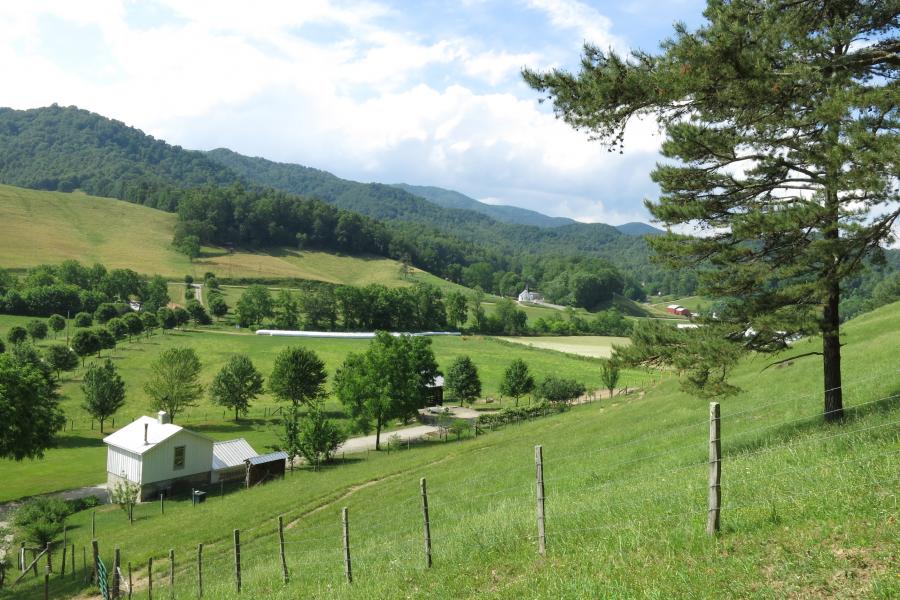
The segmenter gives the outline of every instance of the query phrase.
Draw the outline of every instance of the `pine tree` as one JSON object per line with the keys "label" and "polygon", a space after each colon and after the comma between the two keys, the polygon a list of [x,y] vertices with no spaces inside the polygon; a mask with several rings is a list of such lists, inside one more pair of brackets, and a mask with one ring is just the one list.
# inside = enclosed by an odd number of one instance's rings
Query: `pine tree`
{"label": "pine tree", "polygon": [[579,74],[556,70],[544,74],[524,70],[525,80],[553,100],[558,117],[622,151],[625,125],[635,117],[652,116],[667,132],[662,151],[667,160],[651,174],[663,193],[657,202],[646,202],[652,215],[665,226],[691,225],[704,233],[696,238],[672,233],[648,240],[659,257],[673,267],[698,267],[702,293],[726,300],[716,321],[731,326],[731,338],[756,351],[784,350],[794,334],[821,334],[823,345],[825,418],[833,421],[843,416],[840,361],[839,308],[842,281],[860,270],[866,260],[879,260],[882,247],[892,241],[892,227],[900,214],[897,178],[900,149],[897,78],[900,73],[900,14],[892,1],[802,0],[708,0],[706,23],[694,32],[679,24],[658,55],[636,51],[627,58],[586,45]]}

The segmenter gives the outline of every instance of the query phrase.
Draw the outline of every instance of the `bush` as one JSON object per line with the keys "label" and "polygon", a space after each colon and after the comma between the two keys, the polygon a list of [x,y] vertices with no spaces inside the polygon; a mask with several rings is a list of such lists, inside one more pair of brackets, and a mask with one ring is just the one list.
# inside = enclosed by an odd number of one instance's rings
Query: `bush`
{"label": "bush", "polygon": [[21,537],[35,546],[41,548],[54,541],[62,531],[65,520],[72,512],[70,506],[62,499],[51,497],[37,497],[25,502],[16,510],[13,521]]}
{"label": "bush", "polygon": [[539,384],[536,389],[536,395],[540,398],[553,402],[569,402],[578,398],[586,392],[586,387],[581,383],[575,380],[551,376],[549,376]]}
{"label": "bush", "polygon": [[75,327],[80,328],[85,328],[93,326],[93,316],[89,313],[85,312],[81,312],[75,315],[74,322]]}
{"label": "bush", "polygon": [[519,421],[561,412],[566,411],[567,405],[560,403],[553,404],[546,402],[541,402],[525,407],[511,407],[505,408],[495,413],[484,414],[480,416],[477,423],[480,428],[493,428]]}

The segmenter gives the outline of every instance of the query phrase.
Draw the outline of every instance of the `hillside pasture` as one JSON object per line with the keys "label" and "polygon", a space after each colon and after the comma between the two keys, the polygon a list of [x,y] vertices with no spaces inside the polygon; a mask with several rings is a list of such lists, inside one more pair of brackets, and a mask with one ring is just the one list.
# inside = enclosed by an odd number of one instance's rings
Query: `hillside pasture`
{"label": "hillside pasture", "polygon": [[[741,392],[721,401],[723,425],[723,504],[721,533],[713,538],[705,533],[708,460],[708,401],[686,396],[671,379],[646,392],[573,408],[569,412],[506,428],[458,443],[437,444],[289,475],[285,480],[191,507],[187,500],[172,502],[162,517],[154,504],[139,507],[137,520],[132,526],[117,507],[96,510],[97,536],[105,561],[120,546],[125,561],[144,566],[152,556],[158,573],[153,592],[167,597],[167,552],[175,551],[178,596],[194,593],[196,544],[204,543],[205,598],[234,597],[232,529],[241,528],[244,597],[274,599],[305,597],[370,598],[422,597],[549,598],[618,597],[708,597],[711,591],[729,597],[851,597],[896,598],[900,589],[896,575],[897,507],[900,372],[894,358],[900,350],[900,303],[847,323],[844,332],[844,397],[848,418],[840,424],[822,423],[821,361],[798,346],[779,358],[797,358],[759,374],[768,361],[750,357],[735,370],[734,382]],[[534,444],[542,444],[547,514],[547,556],[536,553]],[[434,568],[424,570],[420,478],[427,476],[434,546]],[[354,584],[343,581],[340,526],[342,507],[349,508]],[[90,545],[90,511],[71,517],[69,539],[78,547]],[[276,518],[284,515],[289,584],[281,583]],[[52,589],[61,597],[82,592],[84,584],[54,577]],[[40,578],[28,578],[18,597],[41,597]],[[146,569],[135,568],[139,592],[145,592]]]}
{"label": "hillside pasture", "polygon": [[444,288],[460,287],[413,267],[407,276],[401,276],[401,262],[382,257],[341,255],[311,250],[279,249],[229,251],[219,247],[202,247],[202,256],[192,262],[186,256],[175,251],[171,244],[177,218],[175,214],[119,200],[89,196],[85,194],[38,191],[0,184],[0,268],[23,269],[45,263],[57,263],[75,257],[84,264],[101,263],[108,268],[129,268],[144,274],[159,274],[180,282],[187,273],[200,282],[204,273],[210,271],[221,277],[248,278],[296,278],[352,285],[375,283],[391,286],[407,286],[419,281],[431,283]]}

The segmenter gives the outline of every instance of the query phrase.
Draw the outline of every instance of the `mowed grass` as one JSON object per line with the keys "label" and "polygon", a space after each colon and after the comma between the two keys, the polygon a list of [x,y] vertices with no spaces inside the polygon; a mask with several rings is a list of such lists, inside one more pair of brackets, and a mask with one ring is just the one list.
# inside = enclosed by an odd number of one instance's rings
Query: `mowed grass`
{"label": "mowed grass", "polygon": [[[216,373],[233,354],[247,354],[266,378],[271,372],[275,356],[287,346],[302,346],[314,350],[325,363],[330,380],[349,352],[364,352],[370,342],[366,340],[308,339],[263,336],[225,331],[178,331],[120,343],[116,350],[102,353],[103,360],[110,356],[128,386],[126,404],[106,426],[106,434],[141,415],[154,413],[143,387],[150,375],[150,365],[166,347],[185,346],[195,349],[203,364],[201,379],[207,389]],[[99,427],[82,408],[83,395],[80,388],[83,368],[63,375],[61,390],[63,408],[70,421],[66,431],[60,436],[60,447],[47,452],[44,459],[20,461],[0,460],[0,501],[94,484],[105,480],[105,449]],[[601,387],[597,361],[507,344],[483,337],[432,337],[432,347],[440,368],[446,372],[453,360],[462,355],[469,355],[478,367],[485,397],[497,397],[504,370],[514,358],[526,360],[537,379],[553,374],[576,378],[592,389]],[[281,405],[266,391],[254,404],[248,418],[235,423],[233,415],[204,396],[198,405],[177,416],[175,421],[218,439],[244,437],[260,452],[277,443],[280,430],[277,420],[269,415]],[[349,426],[342,405],[330,396],[324,405],[330,416]],[[0,337],[5,338],[10,326],[23,325],[30,319],[23,317],[0,316]],[[647,375],[633,370],[622,379],[633,386],[647,379]],[[55,340],[46,340],[37,345],[42,348]]]}
{"label": "mowed grass", "polygon": [[614,346],[624,346],[630,343],[630,339],[626,337],[600,336],[549,336],[547,337],[504,337],[498,338],[511,343],[521,344],[531,347],[595,358],[607,358],[611,356]]}
{"label": "mowed grass", "polygon": [[98,262],[109,268],[129,268],[144,274],[160,274],[180,281],[186,273],[201,281],[204,272],[211,271],[222,277],[301,278],[340,284],[361,285],[376,283],[392,286],[406,286],[421,281],[444,287],[460,287],[412,267],[408,275],[401,276],[401,263],[383,257],[339,255],[325,252],[290,249],[273,249],[255,252],[241,250],[231,253],[222,248],[204,246],[202,256],[192,262],[172,248],[171,242],[177,218],[174,214],[114,199],[95,197],[83,194],[40,191],[0,185],[0,268],[26,268],[45,263],[57,263],[73,257],[86,264]]}
{"label": "mowed grass", "polygon": [[[139,597],[146,592],[146,559],[154,557],[154,594],[167,598],[168,549],[176,555],[176,598],[192,598],[196,589],[196,544],[204,543],[204,598],[234,598],[232,529],[241,528],[244,598],[390,598],[405,597],[568,598],[845,597],[896,598],[900,590],[897,574],[897,486],[900,481],[900,373],[895,358],[900,349],[900,303],[854,319],[844,327],[844,397],[848,418],[840,424],[822,423],[821,364],[819,357],[796,358],[790,365],[760,371],[770,359],[746,359],[734,374],[741,393],[722,401],[722,531],[717,537],[706,536],[708,402],[684,395],[674,381],[665,381],[650,392],[577,407],[566,413],[507,428],[460,443],[437,444],[291,475],[284,481],[210,500],[197,508],[184,501],[170,503],[163,517],[154,504],[141,506],[133,526],[115,506],[96,509],[97,537],[105,561],[116,546],[134,567]],[[536,553],[534,444],[543,445],[547,536],[547,556]],[[434,568],[424,569],[419,480],[428,478]],[[340,508],[349,507],[354,583],[348,586],[343,579],[340,526]],[[78,549],[89,544],[91,515],[86,511],[70,518],[70,539]],[[281,584],[276,516],[285,515],[289,584]],[[58,598],[78,593],[85,586],[54,577],[52,591]],[[41,597],[38,577],[15,591],[20,598]],[[796,356],[817,346],[816,340],[799,343],[787,356]]]}

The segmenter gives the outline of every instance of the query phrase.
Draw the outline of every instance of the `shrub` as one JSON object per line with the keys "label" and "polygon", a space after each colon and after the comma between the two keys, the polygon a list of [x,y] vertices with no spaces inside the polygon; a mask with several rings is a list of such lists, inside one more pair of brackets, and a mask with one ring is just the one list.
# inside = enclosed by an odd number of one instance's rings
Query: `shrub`
{"label": "shrub", "polygon": [[51,497],[37,497],[25,502],[16,510],[13,521],[21,537],[35,546],[41,548],[54,541],[62,531],[65,520],[72,512],[70,506],[62,499]]}

